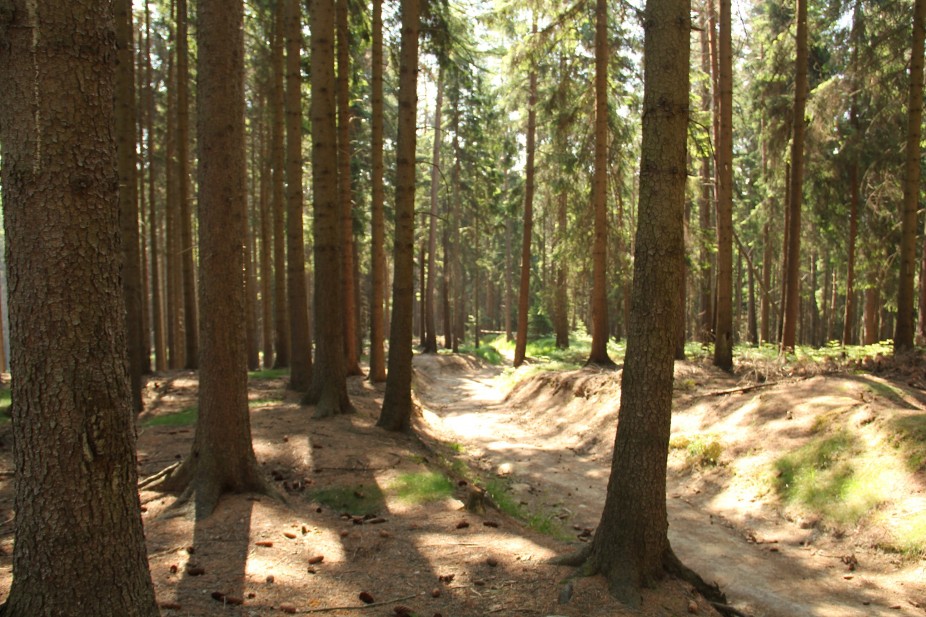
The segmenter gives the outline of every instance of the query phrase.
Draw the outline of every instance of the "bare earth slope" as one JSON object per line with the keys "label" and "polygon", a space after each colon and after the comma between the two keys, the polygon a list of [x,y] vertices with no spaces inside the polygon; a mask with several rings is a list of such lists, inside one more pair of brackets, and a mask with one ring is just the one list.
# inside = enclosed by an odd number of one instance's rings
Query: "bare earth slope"
{"label": "bare earth slope", "polygon": [[[708,580],[717,580],[735,606],[758,617],[853,617],[889,615],[920,616],[926,615],[926,561],[881,551],[895,519],[926,510],[926,481],[922,472],[902,474],[878,514],[855,525],[831,525],[784,505],[772,489],[775,460],[818,437],[829,423],[844,423],[860,441],[880,439],[886,424],[905,414],[922,414],[926,407],[915,391],[871,376],[835,375],[793,379],[740,392],[736,378],[706,366],[683,362],[677,363],[673,444],[719,443],[719,465],[695,463],[685,447],[675,448],[670,456],[669,497],[670,537],[677,555]],[[499,371],[454,356],[416,357],[419,391],[424,408],[422,429],[436,440],[455,444],[460,456],[498,484],[501,480],[528,510],[563,521],[565,528],[583,537],[599,520],[607,482],[619,399],[619,374],[587,370],[539,374],[521,381],[508,396],[497,380]]]}

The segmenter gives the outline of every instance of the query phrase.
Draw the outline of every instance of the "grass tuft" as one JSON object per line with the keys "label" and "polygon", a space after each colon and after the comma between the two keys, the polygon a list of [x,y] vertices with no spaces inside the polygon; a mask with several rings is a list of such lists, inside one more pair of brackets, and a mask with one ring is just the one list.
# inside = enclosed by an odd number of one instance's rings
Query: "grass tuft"
{"label": "grass tuft", "polygon": [[402,473],[388,489],[393,493],[401,500],[413,504],[418,504],[445,499],[453,494],[454,485],[446,476],[437,472]]}
{"label": "grass tuft", "polygon": [[670,449],[686,450],[686,463],[688,467],[695,467],[716,466],[723,452],[723,446],[718,436],[710,433],[691,435],[677,435],[670,440]]}
{"label": "grass tuft", "polygon": [[573,539],[572,535],[568,533],[561,522],[551,514],[538,513],[529,511],[510,493],[507,483],[493,478],[483,484],[484,489],[501,511],[511,517],[521,521],[534,530],[562,541],[567,541]]}
{"label": "grass tuft", "polygon": [[889,427],[893,444],[902,454],[908,469],[913,472],[918,472],[926,469],[926,414],[916,414],[912,415],[897,417],[890,422]]}
{"label": "grass tuft", "polygon": [[189,426],[196,422],[198,415],[198,407],[191,407],[175,413],[153,416],[145,419],[142,423],[144,427],[161,426]]}

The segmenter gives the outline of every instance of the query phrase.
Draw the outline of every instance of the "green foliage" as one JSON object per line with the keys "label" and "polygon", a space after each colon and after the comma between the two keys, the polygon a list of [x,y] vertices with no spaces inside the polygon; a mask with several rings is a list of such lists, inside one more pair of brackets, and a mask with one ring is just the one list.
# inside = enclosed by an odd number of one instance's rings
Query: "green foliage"
{"label": "green foliage", "polygon": [[268,397],[256,399],[249,400],[248,403],[249,408],[262,407],[277,405],[283,402],[284,398],[282,396],[278,397]]}
{"label": "green foliage", "polygon": [[567,531],[561,522],[552,514],[532,512],[523,505],[512,495],[506,482],[493,478],[483,484],[485,491],[502,512],[511,517],[524,522],[527,526],[536,531],[563,541],[573,539]]}
{"label": "green foliage", "polygon": [[718,436],[712,433],[690,435],[680,435],[673,437],[670,441],[670,449],[686,450],[686,464],[690,467],[716,466],[723,452],[723,446]]}
{"label": "green foliage", "polygon": [[906,465],[910,471],[915,472],[926,470],[926,414],[917,414],[894,418],[889,424],[893,445],[902,452]]}
{"label": "green foliage", "polygon": [[381,512],[386,505],[382,491],[374,484],[369,486],[360,484],[352,486],[340,486],[318,489],[311,492],[311,498],[315,501],[337,511],[357,516],[371,515]]}
{"label": "green foliage", "polygon": [[885,485],[884,469],[861,458],[862,448],[857,437],[844,430],[834,434],[817,438],[797,450],[778,459],[775,464],[777,475],[775,486],[778,492],[788,503],[801,505],[822,518],[838,524],[854,524],[869,514],[888,497],[885,493],[889,485]]}
{"label": "green foliage", "polygon": [[410,473],[402,474],[390,485],[389,490],[401,500],[410,503],[417,504],[441,500],[453,495],[454,485],[446,476],[440,473],[427,471],[429,472]]}
{"label": "green foliage", "polygon": [[153,416],[143,420],[142,425],[146,427],[161,426],[175,427],[186,426],[190,426],[196,422],[198,415],[198,407],[190,407],[178,412],[168,414]]}
{"label": "green foliage", "polygon": [[289,374],[290,370],[287,368],[279,368],[275,369],[265,369],[254,371],[250,371],[248,374],[250,380],[268,380],[286,378]]}
{"label": "green foliage", "polygon": [[901,522],[894,530],[894,537],[891,545],[884,548],[892,548],[914,559],[921,559],[926,557],[926,512],[919,512]]}
{"label": "green foliage", "polygon": [[482,345],[477,348],[467,345],[461,345],[459,348],[461,352],[473,355],[492,365],[500,365],[504,359],[500,352],[492,345]]}

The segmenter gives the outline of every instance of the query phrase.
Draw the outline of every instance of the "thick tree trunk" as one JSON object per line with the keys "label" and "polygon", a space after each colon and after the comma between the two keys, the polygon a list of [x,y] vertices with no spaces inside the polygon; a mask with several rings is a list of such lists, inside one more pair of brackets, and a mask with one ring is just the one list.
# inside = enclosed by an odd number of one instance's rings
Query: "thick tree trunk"
{"label": "thick tree trunk", "polygon": [[[871,282],[865,290],[864,298],[865,302],[864,309],[864,332],[863,345],[872,345],[876,343],[880,340],[880,313],[881,309],[880,292],[877,280]],[[872,278],[876,278],[873,274]]]}
{"label": "thick tree trunk", "polygon": [[383,149],[384,144],[383,77],[384,69],[382,7],[382,0],[373,0],[372,35],[371,122],[372,191],[371,218],[371,269],[372,286],[369,379],[374,382],[385,382],[386,376],[385,353],[384,349],[385,329],[384,305],[385,299],[385,225],[384,202],[384,172]]}
{"label": "thick tree trunk", "polygon": [[733,191],[732,94],[732,61],[731,0],[720,0],[718,49],[719,125],[715,174],[717,191],[716,215],[717,225],[717,269],[714,365],[728,371],[733,367],[733,345],[732,280],[733,274],[732,247],[733,243],[732,212]]}
{"label": "thick tree trunk", "polygon": [[302,24],[301,0],[285,0],[284,24],[286,52],[286,140],[287,220],[287,281],[290,341],[290,389],[302,392],[307,391],[311,383],[311,338],[309,328],[306,282],[303,214],[302,163],[302,129],[301,74]]}
{"label": "thick tree trunk", "polygon": [[271,49],[271,146],[272,182],[271,201],[273,248],[273,304],[274,346],[276,353],[273,364],[273,368],[288,368],[290,364],[290,336],[287,285],[286,236],[285,155],[286,150],[285,141],[286,124],[285,111],[285,93],[284,26],[285,0],[275,0],[273,11],[274,22]]}
{"label": "thick tree trunk", "polygon": [[796,62],[795,93],[792,128],[791,161],[791,170],[789,188],[788,242],[786,248],[787,266],[782,328],[781,349],[786,352],[794,351],[797,323],[800,318],[799,308],[800,288],[800,252],[802,193],[804,169],[803,160],[804,154],[805,110],[808,93],[808,44],[807,21],[807,0],[797,0]]}
{"label": "thick tree trunk", "polygon": [[338,180],[341,217],[342,251],[341,255],[342,275],[343,326],[344,330],[343,341],[345,349],[345,367],[348,375],[362,375],[357,344],[357,301],[355,285],[354,237],[353,230],[353,205],[351,164],[352,150],[350,142],[351,129],[350,90],[350,49],[351,41],[349,25],[347,0],[335,0],[337,41],[336,58],[337,65],[336,96],[337,100]]}
{"label": "thick tree trunk", "polygon": [[[531,67],[529,77],[528,110],[528,120],[526,142],[526,164],[525,177],[523,225],[517,326],[516,341],[513,363],[515,367],[519,367],[525,359],[528,330],[528,313],[530,297],[531,244],[533,230],[533,206],[535,174],[534,164],[535,152],[537,83],[536,68]],[[537,31],[536,14],[533,18],[532,35],[536,36]]]}
{"label": "thick tree trunk", "polygon": [[683,226],[686,174],[686,134],[688,122],[690,8],[687,0],[648,0],[645,11],[645,65],[639,214],[634,265],[633,304],[622,384],[620,415],[605,506],[601,520],[587,554],[586,569],[606,575],[611,592],[625,603],[640,606],[640,588],[660,579],[668,568],[679,566],[669,546],[665,486],[670,426],[676,321],[678,317],[678,282],[684,257]]}
{"label": "thick tree trunk", "polygon": [[394,247],[394,280],[387,380],[382,410],[377,424],[387,430],[400,431],[409,430],[412,409],[411,387],[412,369],[412,339],[414,231],[415,168],[418,54],[418,38],[420,23],[418,0],[400,0],[401,32],[398,103],[399,107],[398,132],[396,151],[396,192],[395,201],[396,215]]}
{"label": "thick tree trunk", "polygon": [[430,200],[430,214],[428,224],[428,241],[427,278],[423,296],[424,327],[425,337],[423,343],[423,353],[437,353],[437,347],[435,317],[435,302],[434,298],[436,279],[436,249],[439,191],[441,173],[440,168],[441,141],[442,137],[441,126],[441,111],[443,103],[443,68],[438,72],[436,101],[434,115],[434,131],[431,173]]}
{"label": "thick tree trunk", "polygon": [[[912,52],[908,106],[908,119],[905,154],[904,195],[901,216],[900,270],[896,320],[894,336],[894,351],[904,352],[913,348],[915,315],[914,304],[914,277],[917,265],[916,253],[917,214],[920,192],[920,146],[922,130],[924,79],[924,37],[926,33],[926,0],[915,0],[914,6]],[[920,312],[925,311],[926,307],[920,307]]]}
{"label": "thick tree trunk", "polygon": [[3,161],[0,180],[8,258],[12,388],[13,448],[16,517],[12,585],[0,613],[7,617],[46,617],[69,615],[156,617],[158,612],[148,567],[136,476],[134,419],[126,365],[125,303],[120,281],[119,205],[114,109],[116,49],[112,7],[108,3],[12,0],[0,12],[0,155]]}
{"label": "thick tree trunk", "polygon": [[342,222],[338,188],[338,152],[334,64],[335,56],[335,0],[316,0],[311,5],[311,81],[312,161],[314,226],[314,254],[315,266],[314,313],[316,353],[312,385],[302,402],[316,405],[315,417],[320,418],[354,411],[347,393],[343,318],[341,252],[343,248]]}
{"label": "thick tree trunk", "polygon": [[594,219],[594,236],[592,252],[592,264],[593,270],[591,304],[592,337],[590,354],[586,364],[608,367],[616,366],[607,353],[608,330],[607,239],[608,234],[607,213],[607,189],[608,111],[607,93],[608,89],[608,21],[607,0],[596,0],[595,69],[595,128],[594,173],[592,188],[592,196]]}

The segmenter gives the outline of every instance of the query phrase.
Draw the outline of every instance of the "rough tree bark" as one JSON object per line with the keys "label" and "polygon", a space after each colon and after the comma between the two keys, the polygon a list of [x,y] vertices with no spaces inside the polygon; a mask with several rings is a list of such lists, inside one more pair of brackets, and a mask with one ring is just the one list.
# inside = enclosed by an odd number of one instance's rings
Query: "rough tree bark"
{"label": "rough tree bark", "polygon": [[245,333],[240,327],[246,318],[244,268],[246,217],[246,167],[244,121],[244,53],[242,0],[197,0],[197,134],[200,151],[198,183],[200,266],[200,305],[203,309],[200,325],[201,359],[197,421],[191,453],[174,473],[155,485],[159,490],[181,492],[172,509],[178,509],[192,502],[196,519],[206,518],[213,512],[221,495],[228,492],[266,492],[270,489],[261,475],[252,446],[247,393],[247,358]]}
{"label": "rough tree bark", "polygon": [[733,238],[732,215],[733,185],[732,97],[732,65],[731,0],[720,0],[718,49],[719,125],[715,173],[717,190],[716,211],[717,246],[715,340],[713,365],[728,371],[732,370],[733,362],[732,265]]}
{"label": "rough tree bark", "polygon": [[[516,341],[513,365],[518,368],[525,360],[528,329],[528,314],[530,294],[531,246],[533,221],[534,172],[536,120],[537,76],[536,69],[532,67],[529,74],[528,117],[526,144],[525,194],[524,201],[523,228]],[[532,35],[537,35],[536,16],[533,16]]]}
{"label": "rough tree bark", "polygon": [[384,343],[385,335],[384,303],[385,295],[385,225],[384,202],[384,171],[383,148],[384,144],[383,85],[384,62],[383,43],[382,0],[373,0],[372,32],[371,103],[371,183],[372,187],[371,220],[371,269],[372,286],[369,379],[374,382],[385,382],[386,376]]}
{"label": "rough tree bark", "polygon": [[592,190],[594,221],[594,236],[592,254],[593,269],[591,303],[592,340],[590,353],[586,364],[604,367],[616,367],[607,352],[607,343],[609,336],[608,320],[607,247],[608,228],[607,213],[607,186],[608,114],[608,21],[607,0],[596,0],[595,65],[595,97],[596,103],[595,122],[594,174]]}
{"label": "rough tree bark", "polygon": [[788,206],[788,228],[786,250],[786,260],[787,264],[782,325],[781,346],[782,352],[794,351],[797,326],[799,318],[801,214],[804,167],[803,163],[805,124],[805,110],[808,93],[808,44],[807,21],[807,0],[797,0],[796,18],[797,22],[796,47],[795,95],[793,112],[791,154],[791,165]]}
{"label": "rough tree bark", "polygon": [[644,48],[645,63],[639,216],[636,237],[631,315],[622,385],[620,415],[604,511],[593,540],[585,550],[560,562],[581,565],[583,574],[602,573],[607,579],[611,593],[630,606],[640,606],[640,587],[652,585],[667,572],[695,576],[676,560],[667,538],[666,473],[671,414],[675,338],[678,315],[678,283],[684,258],[683,227],[686,175],[686,134],[688,124],[690,15],[688,0],[647,0],[644,16],[645,31]]}
{"label": "rough tree bark", "polygon": [[[894,335],[894,350],[902,352],[913,348],[915,316],[914,305],[914,277],[917,265],[916,253],[917,214],[920,191],[920,144],[922,132],[924,73],[924,34],[926,30],[926,0],[916,0],[914,4],[913,31],[907,130],[905,156],[904,194],[901,221],[900,267],[897,316]],[[923,312],[926,307],[919,307]]]}
{"label": "rough tree bark", "polygon": [[284,16],[286,0],[275,0],[273,10],[274,17],[271,51],[271,147],[272,181],[271,200],[273,248],[273,312],[275,357],[273,368],[288,368],[290,363],[290,331],[287,286],[286,241],[286,214],[287,208],[285,191],[286,153],[285,135],[286,131],[285,104]]}
{"label": "rough tree bark", "polygon": [[290,342],[290,389],[303,392],[310,388],[312,363],[307,299],[303,215],[302,162],[302,117],[300,65],[302,41],[300,0],[285,0],[284,24],[286,53],[286,90],[285,113],[286,117],[287,235],[287,282]]}
{"label": "rough tree bark", "polygon": [[441,67],[438,74],[437,85],[437,94],[434,115],[434,137],[432,155],[430,197],[430,214],[428,224],[428,242],[427,277],[424,293],[423,309],[424,313],[425,335],[423,346],[423,353],[437,353],[437,343],[435,317],[435,303],[434,294],[436,282],[436,264],[438,205],[440,180],[441,130],[441,114],[443,102],[443,68]]}
{"label": "rough tree bark", "polygon": [[418,53],[418,38],[420,26],[419,0],[400,0],[401,32],[398,103],[399,107],[398,131],[396,151],[396,192],[395,201],[396,215],[394,247],[394,278],[387,381],[382,409],[377,424],[387,430],[402,431],[409,429],[412,408],[411,387],[413,350],[412,341],[413,286],[415,169]]}
{"label": "rough tree bark", "polygon": [[114,109],[116,47],[112,7],[109,2],[88,2],[11,0],[0,9],[0,129],[4,223],[7,243],[13,387],[12,421],[15,497],[15,537],[12,585],[0,615],[15,617],[86,615],[153,617],[159,615],[148,567],[137,487],[132,403],[127,372],[125,306],[120,277],[119,204]]}
{"label": "rough tree bark", "polygon": [[311,5],[311,90],[310,114],[312,123],[312,170],[313,186],[315,286],[314,293],[316,355],[310,390],[303,399],[303,403],[316,405],[315,418],[321,418],[354,411],[347,394],[344,339],[341,269],[342,231],[338,184],[338,150],[336,120],[336,90],[334,69],[335,15],[335,0],[316,0]]}

